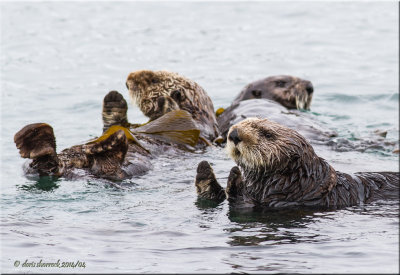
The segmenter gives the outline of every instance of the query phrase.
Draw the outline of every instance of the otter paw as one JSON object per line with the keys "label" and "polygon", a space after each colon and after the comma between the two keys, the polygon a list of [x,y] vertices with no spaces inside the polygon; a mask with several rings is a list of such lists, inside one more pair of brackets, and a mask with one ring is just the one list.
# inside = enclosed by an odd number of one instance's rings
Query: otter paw
{"label": "otter paw", "polygon": [[130,126],[127,120],[127,102],[119,92],[115,91],[111,91],[104,97],[103,104],[103,109],[102,114],[104,127],[102,131],[106,131],[110,126],[115,125],[120,125],[126,127]]}
{"label": "otter paw", "polygon": [[199,163],[197,169],[197,173],[195,183],[197,193],[200,198],[208,199],[212,200],[221,201],[225,199],[226,197],[224,190],[219,184],[216,179],[214,172],[210,165],[207,161],[203,161]]}
{"label": "otter paw", "polygon": [[156,103],[151,115],[150,116],[150,120],[154,120],[161,117],[162,116],[169,112],[180,109],[177,103],[171,97],[167,96],[161,96],[157,98]]}
{"label": "otter paw", "polygon": [[49,125],[45,123],[36,123],[34,124],[30,124],[24,127],[19,131],[15,134],[14,139],[16,146],[19,150],[21,157],[26,158],[34,159],[45,156],[56,156],[56,143],[53,128]]}
{"label": "otter paw", "polygon": [[238,197],[242,195],[242,176],[240,171],[238,167],[234,166],[231,170],[228,179],[228,181],[226,189],[226,194],[229,201],[235,201]]}
{"label": "otter paw", "polygon": [[105,154],[119,156],[117,161],[121,164],[123,160],[128,149],[128,141],[126,136],[123,130],[119,130],[105,139],[98,142],[92,144],[88,144],[84,145],[84,152],[88,155],[94,155]]}
{"label": "otter paw", "polygon": [[128,149],[128,141],[123,130],[119,130],[105,139],[101,141],[91,144],[87,144],[83,146],[83,150],[87,155],[90,160],[90,169],[94,174],[104,176],[110,176],[119,178],[123,178],[121,168],[123,162]]}

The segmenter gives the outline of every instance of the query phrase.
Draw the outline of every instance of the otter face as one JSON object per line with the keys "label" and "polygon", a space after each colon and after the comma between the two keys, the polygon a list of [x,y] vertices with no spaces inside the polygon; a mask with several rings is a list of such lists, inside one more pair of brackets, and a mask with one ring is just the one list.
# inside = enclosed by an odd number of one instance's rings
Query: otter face
{"label": "otter face", "polygon": [[130,94],[132,101],[136,103],[143,113],[152,120],[160,117],[166,113],[171,111],[180,109],[189,112],[192,116],[201,132],[202,136],[211,140],[218,136],[218,128],[213,105],[211,100],[205,91],[197,83],[175,73],[164,71],[138,71],[130,74],[127,79],[126,84]]}
{"label": "otter face", "polygon": [[165,72],[156,72],[143,70],[131,73],[128,77],[126,83],[132,101],[137,104],[143,113],[152,120],[157,118],[170,111],[180,109],[179,106],[170,95],[174,91],[179,88],[177,84],[174,80],[177,76],[176,74]]}
{"label": "otter face", "polygon": [[226,150],[232,159],[241,167],[245,170],[257,172],[264,171],[264,172],[281,171],[285,169],[291,161],[300,158],[304,149],[310,150],[313,152],[312,148],[302,136],[295,131],[267,119],[252,118],[248,118],[231,127],[228,134]]}
{"label": "otter face", "polygon": [[273,76],[250,83],[244,88],[234,102],[239,102],[243,100],[259,98],[264,98],[273,100],[290,109],[304,109],[309,110],[311,103],[313,92],[314,91],[312,82],[295,77],[283,75],[278,76]]}
{"label": "otter face", "polygon": [[205,93],[197,84],[175,73],[164,71],[146,71],[144,70],[131,73],[128,77],[126,83],[132,101],[136,103],[144,114],[153,120],[172,110],[183,109],[193,114],[202,107],[197,100],[197,97],[204,95],[198,95],[198,93]]}

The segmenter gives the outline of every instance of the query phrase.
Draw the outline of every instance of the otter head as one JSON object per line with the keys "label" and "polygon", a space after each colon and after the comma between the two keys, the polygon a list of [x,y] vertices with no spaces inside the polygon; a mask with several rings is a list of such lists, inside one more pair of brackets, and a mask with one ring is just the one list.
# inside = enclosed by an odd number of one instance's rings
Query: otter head
{"label": "otter head", "polygon": [[169,111],[180,109],[189,112],[197,123],[201,131],[203,136],[212,139],[218,135],[217,124],[213,105],[211,100],[204,90],[196,83],[175,73],[164,71],[155,71],[143,70],[129,74],[126,83],[132,101],[137,104],[141,111],[152,120],[160,117]]}
{"label": "otter head", "polygon": [[[301,165],[303,158],[313,158],[315,154],[310,144],[299,134],[295,131],[267,119],[252,118],[248,118],[231,127],[228,134],[226,149],[231,158],[242,168],[245,174],[252,173],[277,173],[285,171],[293,162]],[[290,167],[291,170],[296,167]]]}
{"label": "otter head", "polygon": [[126,83],[131,99],[140,109],[146,116],[153,120],[171,111],[180,109],[179,106],[171,96],[171,94],[174,90],[174,88],[178,89],[177,85],[174,82],[175,74],[161,71],[157,72],[143,70],[129,74]]}
{"label": "otter head", "polygon": [[244,88],[234,102],[237,103],[243,100],[260,98],[264,98],[276,101],[277,102],[289,109],[304,109],[309,110],[311,103],[313,92],[314,91],[312,82],[295,77],[283,75],[279,76],[273,76],[250,83]]}

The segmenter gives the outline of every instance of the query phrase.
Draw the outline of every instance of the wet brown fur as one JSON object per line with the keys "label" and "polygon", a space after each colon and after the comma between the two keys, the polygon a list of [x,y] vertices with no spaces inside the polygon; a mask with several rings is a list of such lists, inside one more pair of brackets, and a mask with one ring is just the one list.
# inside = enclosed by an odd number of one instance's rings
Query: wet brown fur
{"label": "wet brown fur", "polygon": [[[185,143],[181,144],[178,140],[169,138],[161,133],[150,135],[154,130],[154,124],[162,122],[153,122],[153,127],[148,124],[139,128],[141,132],[135,132],[136,140],[128,140],[122,130],[116,132],[105,139],[80,145],[73,146],[64,150],[57,155],[56,150],[56,141],[52,127],[45,123],[38,123],[27,125],[15,134],[14,140],[21,156],[32,159],[26,173],[37,173],[41,176],[50,175],[69,177],[74,177],[74,168],[86,169],[95,176],[113,179],[123,179],[128,177],[140,175],[150,170],[152,166],[150,159],[167,148],[188,149]],[[103,114],[104,132],[112,125],[118,125],[128,128],[132,126],[127,120],[127,104],[123,96],[116,91],[111,91],[105,97],[103,103]],[[174,113],[176,125],[163,124],[156,128],[161,131],[175,131],[191,129],[196,129],[195,123],[186,111],[178,115]],[[200,149],[203,144],[198,144]]]}
{"label": "wet brown fur", "polygon": [[56,155],[56,147],[54,134],[51,126],[44,123],[34,123],[26,126],[15,134],[14,140],[20,152],[21,157],[33,159],[28,168],[33,172],[37,172],[40,176],[53,175],[58,176],[65,175],[70,172],[73,168],[86,168],[93,174],[104,177],[120,178],[124,178],[124,172],[120,169],[128,149],[128,141],[123,131],[118,131],[106,139],[100,142],[92,144],[77,145],[64,150]]}
{"label": "wet brown fur", "polygon": [[[227,148],[228,153],[239,166],[241,171],[234,167],[228,180],[227,196],[230,201],[253,205],[259,205],[268,207],[311,206],[340,207],[360,204],[380,199],[399,199],[399,172],[386,172],[356,173],[352,175],[336,171],[323,159],[316,155],[311,145],[297,132],[274,122],[265,119],[249,118],[235,125],[229,130]],[[206,171],[204,167],[200,172]],[[208,166],[203,163],[202,167]]]}
{"label": "wet brown fur", "polygon": [[[267,117],[272,113],[282,112],[281,109],[282,109],[281,105],[289,109],[310,109],[312,99],[314,91],[313,86],[311,82],[297,77],[286,75],[279,75],[277,76],[271,76],[253,82],[245,86],[229,107],[220,115],[217,117],[220,133],[225,141],[228,132],[231,126],[239,120],[242,120],[247,117],[258,116]],[[260,112],[262,113],[256,113],[251,107],[254,105],[255,110],[261,108],[257,105],[261,103],[253,101],[252,102],[258,104],[250,104],[244,103],[248,105],[248,109],[243,109],[243,105],[241,102],[252,99],[266,99],[272,102]],[[318,135],[323,135],[323,133],[318,133]],[[284,118],[286,115],[280,115]]]}
{"label": "wet brown fur", "polygon": [[212,140],[218,136],[218,129],[213,104],[211,100],[203,88],[193,81],[186,78],[175,73],[164,71],[155,71],[143,70],[131,73],[128,77],[126,83],[131,99],[140,109],[146,116],[153,120],[172,110],[181,109],[189,112],[197,123],[203,137]]}
{"label": "wet brown fur", "polygon": [[313,84],[309,81],[287,75],[280,75],[276,76],[272,76],[252,82],[244,87],[244,88],[231,104],[234,105],[244,100],[260,98],[270,99],[279,103],[289,109],[309,109],[311,104],[313,92]]}

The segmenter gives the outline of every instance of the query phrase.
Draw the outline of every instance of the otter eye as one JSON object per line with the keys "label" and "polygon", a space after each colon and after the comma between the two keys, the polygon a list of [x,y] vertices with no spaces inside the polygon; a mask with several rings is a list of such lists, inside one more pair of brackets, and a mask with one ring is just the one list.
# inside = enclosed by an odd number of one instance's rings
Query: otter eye
{"label": "otter eye", "polygon": [[282,80],[279,80],[275,82],[275,84],[276,86],[281,88],[285,87],[286,83],[286,82]]}
{"label": "otter eye", "polygon": [[265,129],[260,129],[260,134],[266,138],[268,139],[272,139],[274,137],[273,133],[272,133],[269,131]]}
{"label": "otter eye", "polygon": [[152,78],[151,81],[154,85],[155,84],[159,83],[159,80],[155,78]]}
{"label": "otter eye", "polygon": [[180,102],[184,100],[185,97],[183,92],[179,90],[175,90],[171,93],[171,97],[177,102]]}
{"label": "otter eye", "polygon": [[254,97],[258,98],[262,98],[261,97],[262,92],[259,90],[254,90],[250,93],[252,93]]}

